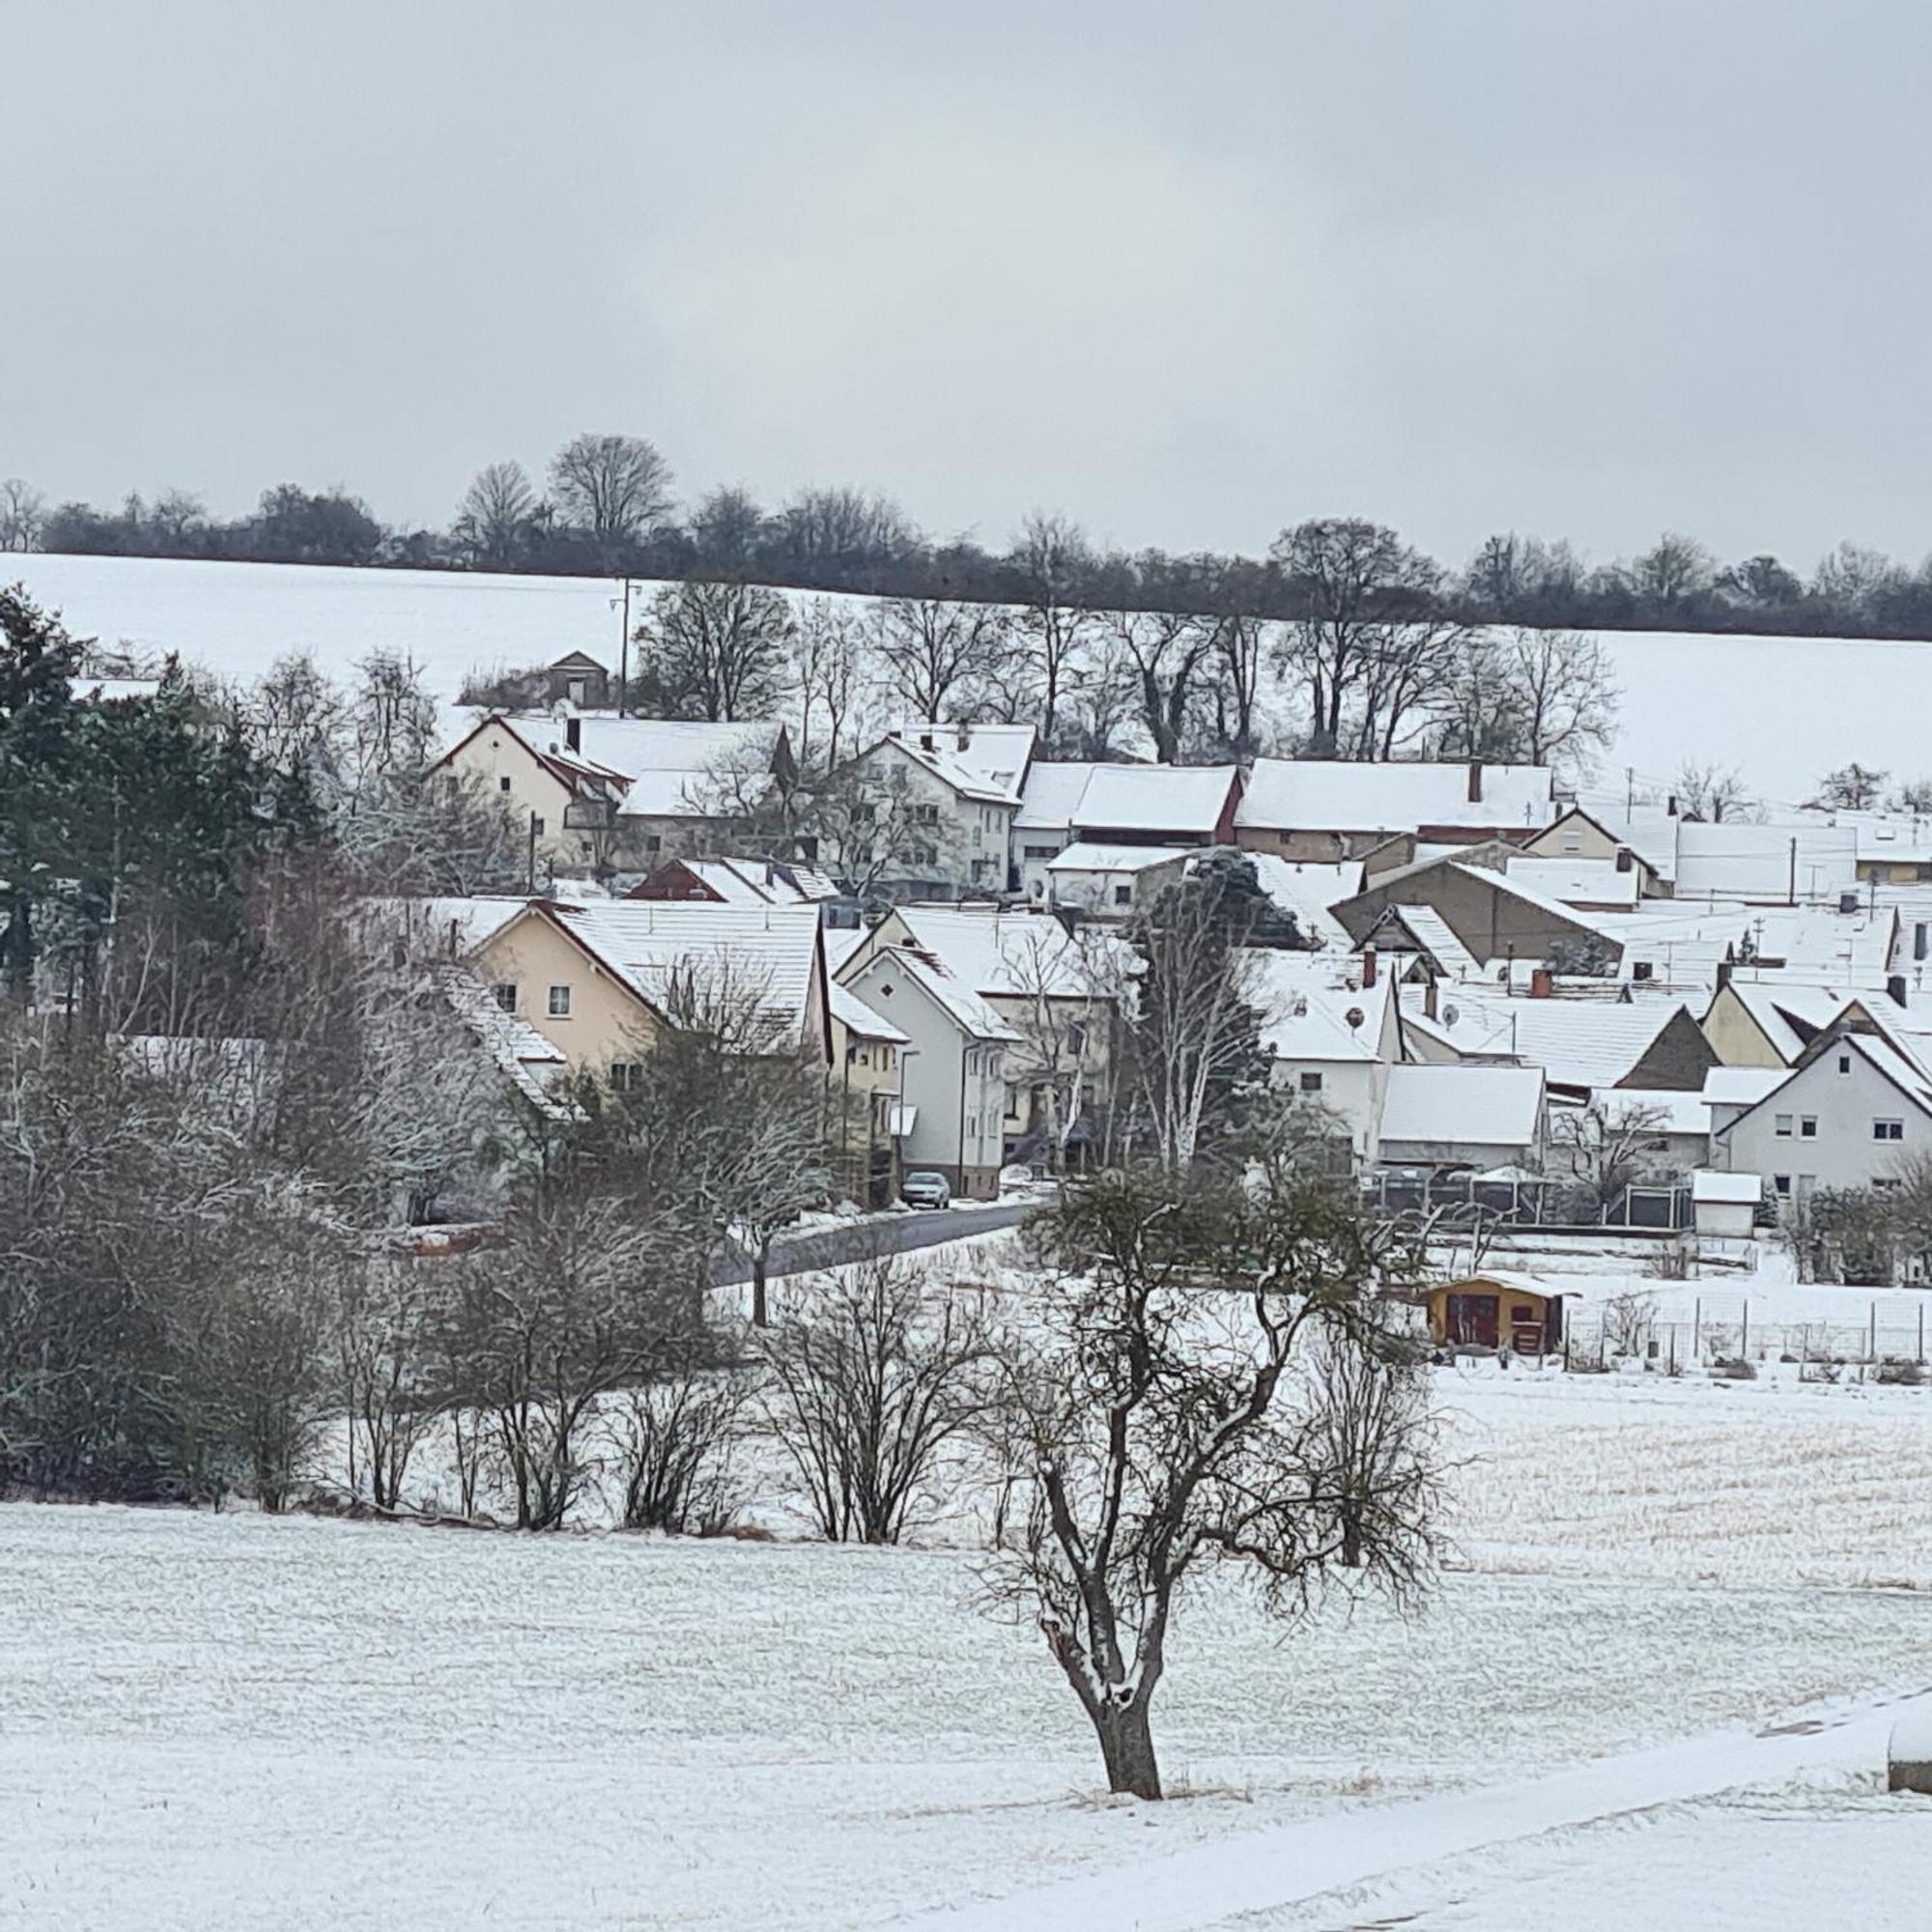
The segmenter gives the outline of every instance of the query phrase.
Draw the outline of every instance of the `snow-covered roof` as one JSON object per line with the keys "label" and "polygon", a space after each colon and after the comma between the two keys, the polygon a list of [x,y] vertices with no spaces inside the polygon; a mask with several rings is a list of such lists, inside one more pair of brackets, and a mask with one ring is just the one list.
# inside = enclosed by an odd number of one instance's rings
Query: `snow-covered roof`
{"label": "snow-covered roof", "polygon": [[835,975],[870,936],[870,928],[863,925],[844,927],[826,926],[822,938],[828,974]]}
{"label": "snow-covered roof", "polygon": [[1635,906],[1641,873],[1634,866],[1619,869],[1613,860],[1511,857],[1506,875],[1513,883],[1526,886],[1564,904],[1599,907]]}
{"label": "snow-covered roof", "polygon": [[[1733,976],[1731,996],[1746,1009],[1776,1051],[1788,1063],[1794,1062],[1810,1039],[1832,1023],[1856,995],[1837,990],[1761,978],[1745,979]],[[1712,1005],[1722,995],[1714,993]]]}
{"label": "snow-covered roof", "polygon": [[1388,1005],[1393,996],[1394,979],[1383,973],[1369,988],[1360,986],[1361,960],[1348,955],[1256,949],[1247,954],[1252,982],[1247,996],[1262,1014],[1261,1038],[1264,1051],[1287,1062],[1371,1062],[1379,1059]]}
{"label": "snow-covered roof", "polygon": [[908,1036],[844,986],[834,980],[827,989],[832,1016],[850,1033],[895,1044],[906,1044]]}
{"label": "snow-covered roof", "polygon": [[1708,1106],[1727,1105],[1752,1106],[1785,1082],[1791,1076],[1787,1067],[1719,1066],[1706,1069],[1701,1097]]}
{"label": "snow-covered roof", "polygon": [[1353,942],[1329,908],[1360,893],[1364,865],[1358,860],[1338,863],[1299,862],[1265,853],[1248,853],[1261,888],[1276,905],[1293,915],[1302,933],[1328,946],[1349,948]]}
{"label": "snow-covered roof", "polygon": [[1480,975],[1482,968],[1440,913],[1432,906],[1403,903],[1392,908],[1405,927],[1429,953],[1445,974],[1457,980],[1472,979]]}
{"label": "snow-covered roof", "polygon": [[464,966],[446,965],[436,969],[436,980],[451,1007],[503,1072],[531,1104],[547,1115],[559,1118],[566,1110],[551,1094],[548,1081],[567,1064],[567,1055],[526,1019],[504,1009],[478,978]]}
{"label": "snow-covered roof", "polygon": [[1763,1178],[1755,1173],[1733,1173],[1700,1168],[1690,1174],[1692,1203],[1704,1203],[1756,1206],[1762,1199]]}
{"label": "snow-covered roof", "polygon": [[1021,809],[1013,822],[1015,831],[1041,830],[1066,831],[1072,827],[1081,796],[1092,775],[1103,767],[1094,762],[1066,762],[1036,761],[1028,773]]}
{"label": "snow-covered roof", "polygon": [[1113,845],[1081,841],[1065,848],[1046,866],[1048,873],[1092,872],[1134,874],[1158,866],[1184,864],[1196,848],[1170,846]]}
{"label": "snow-covered roof", "polygon": [[1282,831],[1400,832],[1436,826],[1507,829],[1542,827],[1552,815],[1552,772],[1540,766],[1482,765],[1479,774],[1480,799],[1470,799],[1471,772],[1467,763],[1257,759],[1236,816],[1237,825]]}
{"label": "snow-covered roof", "polygon": [[774,1031],[774,1044],[805,1045],[814,970],[819,954],[818,910],[814,905],[744,907],[701,902],[623,900],[603,903],[549,901],[541,909],[652,1008],[663,1010],[676,982],[695,982],[744,997],[754,997]]}
{"label": "snow-covered roof", "polygon": [[1236,766],[1101,765],[1093,768],[1069,822],[1079,831],[1145,831],[1212,837],[1240,776]]}
{"label": "snow-covered roof", "polygon": [[458,959],[475,950],[528,907],[528,895],[493,895],[466,896],[378,897],[361,901],[360,915],[368,929],[379,934],[399,931],[438,958]]}
{"label": "snow-covered roof", "polygon": [[1663,880],[1675,879],[1679,816],[1669,811],[1667,804],[1630,799],[1627,788],[1617,790],[1581,788],[1573,801],[1575,808],[1589,817],[1612,839],[1631,848]]}
{"label": "snow-covered roof", "polygon": [[1790,898],[1812,899],[1857,889],[1858,832],[1850,826],[1836,826],[1808,817],[1777,824],[1679,821],[1676,888],[1679,897],[1720,896],[1773,902]]}
{"label": "snow-covered roof", "polygon": [[982,997],[930,953],[911,948],[891,946],[880,949],[860,970],[861,996],[869,1002],[874,988],[881,999],[891,998],[888,989],[895,975],[920,986],[971,1037],[995,1041],[1017,1041],[1021,1036],[1006,1023]]}
{"label": "snow-covered roof", "polygon": [[1444,988],[1435,1023],[1460,1051],[1492,1057],[1506,1054],[1545,1069],[1552,1083],[1594,1090],[1613,1088],[1631,1072],[1685,1003],[1662,998],[1627,1004],[1612,1001],[1491,997],[1477,987],[1460,984]]}
{"label": "snow-covered roof", "polygon": [[1849,915],[1826,907],[1753,905],[1737,899],[1701,906],[1681,900],[1649,900],[1631,913],[1599,912],[1587,916],[1594,925],[1615,937],[1624,949],[1619,974],[1629,980],[1640,965],[1650,968],[1648,977],[1677,987],[1716,986],[1719,965],[1756,955],[1755,977],[1774,973],[1780,983],[1855,987],[1883,983],[1889,972],[1897,934],[1897,913],[1884,905],[1875,913],[1863,905]]}
{"label": "snow-covered roof", "polygon": [[1440,1147],[1515,1147],[1532,1144],[1538,1138],[1544,1096],[1544,1074],[1536,1067],[1412,1064],[1392,1066],[1380,1130],[1383,1145]]}
{"label": "snow-covered roof", "polygon": [[[806,865],[725,857],[675,861],[728,904],[748,905],[814,903],[838,896],[837,885],[826,873]],[[640,889],[629,896],[643,896]]]}
{"label": "snow-covered roof", "polygon": [[1130,958],[1118,935],[1085,924],[1072,934],[1050,913],[912,904],[898,907],[896,915],[918,948],[937,959],[951,975],[979,993],[989,997],[1029,998],[1039,992],[1052,997],[1089,997],[1098,980],[1110,983],[1123,974]]}
{"label": "snow-covered roof", "polygon": [[888,741],[962,795],[982,801],[1015,805],[1020,799],[1037,734],[1030,724],[911,724],[889,730]]}

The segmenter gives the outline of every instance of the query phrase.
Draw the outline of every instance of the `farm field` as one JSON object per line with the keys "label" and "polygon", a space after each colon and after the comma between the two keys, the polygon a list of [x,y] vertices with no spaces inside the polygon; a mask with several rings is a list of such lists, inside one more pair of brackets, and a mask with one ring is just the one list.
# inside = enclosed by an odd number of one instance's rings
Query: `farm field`
{"label": "farm field", "polygon": [[[252,680],[287,652],[307,651],[341,672],[377,648],[408,654],[423,667],[431,689],[451,700],[470,672],[539,663],[580,648],[614,666],[622,623],[610,581],[29,554],[8,558],[0,573],[62,612],[76,635],[151,650],[173,650],[231,680]],[[1742,763],[1747,782],[1764,798],[1793,803],[1811,796],[1820,774],[1852,760],[1909,776],[1923,764],[1920,721],[1932,707],[1932,643],[1605,632],[1623,692],[1620,734],[1603,763],[1615,778],[1632,767],[1639,783],[1666,784],[1684,763]],[[1794,695],[1830,688],[1830,706],[1794,701]]]}
{"label": "farm field", "polygon": [[[1240,1591],[1209,1584],[1187,1606],[1156,1722],[1177,1802],[1154,1808],[1104,1798],[1091,1737],[1036,1634],[980,1613],[972,1554],[569,1535],[546,1540],[295,1519],[11,1505],[0,1512],[0,1927],[873,1926],[984,1901],[1010,1925],[1053,1924],[1052,1886],[1127,1870],[1160,1899],[1162,1863],[1207,1844],[1240,1853],[1305,1820],[1389,1805],[1432,1803],[1703,1732],[1760,1725],[1798,1707],[1932,1684],[1922,1506],[1932,1469],[1932,1392],[1501,1375],[1488,1367],[1437,1376],[1453,1472],[1455,1562],[1426,1617],[1406,1625],[1373,1605],[1284,1636]],[[1603,1870],[1647,1862],[1618,1825],[1452,1857],[1386,1880],[1432,1931],[1550,1923],[1552,1872],[1592,1892]],[[1691,1864],[1707,1824],[1761,1848],[1781,1806],[1805,1813],[1790,1841],[1920,1843],[1929,1810],[1874,1796],[1867,1773],[1833,1762],[1764,1815],[1705,1793],[1644,1828],[1662,1869]],[[1650,1915],[1569,1920],[1602,1932],[1670,1923]],[[1330,1903],[1300,1925],[1358,1923]]]}

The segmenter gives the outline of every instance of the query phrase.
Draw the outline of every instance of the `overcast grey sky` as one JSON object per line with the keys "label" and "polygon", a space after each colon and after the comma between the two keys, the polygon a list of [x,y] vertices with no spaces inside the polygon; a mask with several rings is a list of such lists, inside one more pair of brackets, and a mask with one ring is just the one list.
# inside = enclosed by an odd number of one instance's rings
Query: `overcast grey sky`
{"label": "overcast grey sky", "polygon": [[1932,10],[1919,1],[1332,0],[1332,4],[656,5],[415,0],[294,8],[252,0],[8,0],[0,231],[0,472],[98,500],[180,483],[235,513],[270,482],[349,483],[389,520],[443,523],[474,468],[515,454],[532,468],[580,428],[635,430],[663,446],[685,492],[739,480],[775,498],[804,480],[876,483],[928,526],[1002,542],[1026,507],[1060,506],[1124,545],[1260,550],[1284,523],[1324,512],[1373,514],[1452,559],[1494,527],[1567,535],[1597,560],[1680,526],[1731,554],[1770,547],[1803,568],[1845,535],[1918,559],[1932,544],[1925,87],[1932,71]]}

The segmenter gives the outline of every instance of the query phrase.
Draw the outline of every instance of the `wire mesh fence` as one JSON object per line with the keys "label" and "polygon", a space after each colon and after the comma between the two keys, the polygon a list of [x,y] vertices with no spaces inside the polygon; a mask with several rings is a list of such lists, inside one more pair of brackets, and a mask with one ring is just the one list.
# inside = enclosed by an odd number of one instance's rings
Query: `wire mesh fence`
{"label": "wire mesh fence", "polygon": [[1849,1303],[1843,1315],[1833,1319],[1774,1320],[1747,1295],[1716,1293],[1693,1300],[1689,1317],[1674,1309],[1666,1316],[1645,1306],[1641,1295],[1576,1309],[1566,1320],[1563,1354],[1573,1366],[1606,1367],[1618,1359],[1637,1359],[1670,1369],[1742,1362],[1875,1366],[1929,1361],[1927,1309],[1903,1307],[1894,1299]]}

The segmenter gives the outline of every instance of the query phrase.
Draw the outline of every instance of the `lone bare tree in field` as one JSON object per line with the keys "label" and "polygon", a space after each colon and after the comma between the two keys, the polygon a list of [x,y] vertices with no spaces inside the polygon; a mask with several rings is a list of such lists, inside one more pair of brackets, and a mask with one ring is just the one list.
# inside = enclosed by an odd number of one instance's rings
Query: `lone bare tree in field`
{"label": "lone bare tree in field", "polygon": [[1420,1596],[1433,1562],[1433,1434],[1406,1345],[1389,1330],[1374,1298],[1377,1286],[1409,1276],[1416,1260],[1384,1226],[1365,1220],[1351,1191],[1274,1168],[1259,1185],[1141,1169],[1084,1186],[1034,1230],[1043,1272],[1027,1339],[1008,1347],[1004,1386],[1011,1425],[1001,1439],[1021,1444],[1024,1465],[1009,1475],[1025,1527],[987,1570],[995,1600],[1032,1615],[1095,1731],[1112,1790],[1155,1800],[1163,1794],[1151,1719],[1184,1585],[1211,1563],[1237,1566],[1256,1580],[1268,1607],[1292,1626],[1311,1614],[1329,1592],[1379,1587],[1405,1606]]}
{"label": "lone bare tree in field", "polygon": [[1060,513],[1035,511],[1027,517],[1010,553],[1019,566],[1026,599],[1019,622],[1020,648],[1037,678],[1040,708],[1037,721],[1041,743],[1051,744],[1056,738],[1063,687],[1078,673],[1085,643],[1097,622],[1092,611],[1071,601],[1093,570],[1092,549],[1079,526]]}
{"label": "lone bare tree in field", "polygon": [[551,489],[563,519],[587,533],[606,561],[614,561],[628,546],[665,522],[671,508],[670,467],[655,446],[644,439],[622,435],[586,433],[570,440],[553,458],[550,472]]}
{"label": "lone bare tree in field", "polygon": [[460,504],[453,533],[476,562],[487,565],[508,563],[517,557],[538,505],[534,489],[522,464],[513,460],[488,465],[473,477]]}

